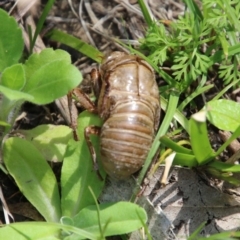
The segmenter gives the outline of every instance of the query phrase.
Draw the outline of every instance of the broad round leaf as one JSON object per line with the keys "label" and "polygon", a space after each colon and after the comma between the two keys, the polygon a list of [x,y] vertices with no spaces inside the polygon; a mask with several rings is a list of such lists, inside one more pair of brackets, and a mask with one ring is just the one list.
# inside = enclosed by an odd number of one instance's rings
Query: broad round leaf
{"label": "broad round leaf", "polygon": [[0,9],[0,72],[2,72],[5,68],[14,64],[18,62],[22,54],[24,43],[23,44],[22,32],[14,18],[9,16],[4,10]]}
{"label": "broad round leaf", "polygon": [[56,162],[61,162],[65,153],[68,142],[72,137],[72,129],[69,127],[61,125],[55,126],[57,125],[53,125],[49,124],[47,125],[40,125],[30,130],[19,130],[20,133],[24,135],[26,139],[32,143],[41,153],[46,160]]}
{"label": "broad round leaf", "polygon": [[41,53],[32,55],[25,64],[24,67],[26,75],[26,84],[23,91],[30,94],[34,96],[34,100],[30,102],[37,104],[46,104],[51,102],[67,94],[71,90],[81,83],[82,77],[81,73],[79,71],[75,66],[71,64],[71,60],[70,55],[66,52],[62,50],[55,50],[47,48],[49,49],[44,49]]}
{"label": "broad round leaf", "polygon": [[64,225],[59,223],[43,222],[21,222],[19,223],[14,223],[5,225],[0,228],[0,233],[1,239],[14,240],[30,240],[28,239],[35,240],[39,239],[38,240],[42,239],[47,240],[59,240],[59,235],[60,230],[63,230],[67,232],[72,232],[77,234],[77,236],[81,236],[83,240],[84,239],[90,239],[94,240],[99,239],[99,238],[91,233],[69,225]]}
{"label": "broad round leaf", "polygon": [[19,240],[36,239],[55,240],[60,239],[55,237],[59,232],[60,228],[51,224],[44,222],[20,222],[22,223],[17,223],[9,224],[0,228],[0,235],[2,239],[15,240],[15,239]]}
{"label": "broad round leaf", "polygon": [[216,100],[208,102],[208,105],[207,118],[213,125],[222,130],[231,131],[235,131],[240,124],[240,104],[236,102],[230,100],[220,99],[221,100]]}
{"label": "broad round leaf", "polygon": [[[54,61],[59,60],[63,60],[67,63],[71,63],[71,56],[65,51],[60,49],[56,50],[51,49],[53,48],[46,48],[39,53],[35,53],[31,55],[25,63],[24,67],[25,67],[26,74],[26,78],[29,79],[30,79],[35,72],[45,65]],[[28,82],[29,86],[28,88],[30,89],[32,85],[32,83],[30,82]]]}
{"label": "broad round leaf", "polygon": [[61,215],[60,202],[60,198],[58,190],[58,185],[54,174],[47,162],[34,146],[29,142],[23,139],[17,138],[8,138],[4,144],[3,151],[3,156],[4,162],[9,172],[15,180],[18,186],[23,193],[26,198],[31,202],[47,221],[54,222],[59,222]]}
{"label": "broad round leaf", "polygon": [[34,97],[33,103],[38,104],[47,104],[65,95],[74,88],[81,82],[82,78],[81,74],[78,69],[74,66],[68,63],[63,60],[58,60],[53,62],[46,64],[36,71],[28,81],[31,83],[25,87],[23,91],[30,94]]}
{"label": "broad round leaf", "polygon": [[[143,227],[143,223],[146,223],[147,219],[147,215],[144,209],[136,204],[128,202],[120,202],[116,203],[105,203],[99,205],[100,210],[99,215],[100,213],[100,222],[104,230],[104,237],[129,233]],[[97,215],[97,205],[93,205],[85,208],[76,215],[73,219],[75,223],[75,226],[95,234],[99,234],[99,227]]]}
{"label": "broad round leaf", "polygon": [[[105,182],[100,180],[93,168],[93,164],[90,152],[84,137],[84,130],[86,126],[92,125],[101,126],[102,121],[100,119],[97,115],[84,111],[79,115],[78,124],[78,134],[80,141],[69,141],[63,163],[61,177],[61,189],[62,197],[61,201],[62,207],[62,214],[65,216],[69,216],[71,217],[77,214],[80,210],[89,205],[94,204],[94,199],[89,189],[90,186],[93,191],[95,196],[98,198],[102,190]],[[97,155],[97,160],[99,160],[100,153],[99,144],[99,136],[91,136],[91,141],[93,145]],[[101,172],[101,176],[104,177],[106,173]],[[101,171],[101,167],[101,166],[99,161],[99,167]]]}

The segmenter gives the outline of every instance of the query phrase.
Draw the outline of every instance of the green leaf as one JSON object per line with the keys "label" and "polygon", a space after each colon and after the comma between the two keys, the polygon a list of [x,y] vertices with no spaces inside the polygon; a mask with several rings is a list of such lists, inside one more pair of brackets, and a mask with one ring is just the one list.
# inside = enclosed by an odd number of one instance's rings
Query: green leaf
{"label": "green leaf", "polygon": [[239,238],[240,236],[240,231],[224,231],[224,232],[216,234],[211,235],[206,237],[199,237],[196,239],[201,240],[235,240]]}
{"label": "green leaf", "polygon": [[198,238],[198,236],[202,230],[203,230],[207,223],[208,222],[204,222],[200,224],[189,237],[188,240],[194,240]]}
{"label": "green leaf", "polygon": [[214,161],[210,163],[207,165],[223,172],[240,172],[240,165],[236,165],[228,163],[226,163],[218,161]]}
{"label": "green leaf", "polygon": [[[144,209],[136,204],[128,202],[120,202],[116,203],[104,203],[99,205],[100,211],[100,222],[104,231],[104,237],[129,233],[143,227],[142,222],[146,223],[147,219],[147,215]],[[98,221],[97,214],[97,205],[93,205],[85,208],[80,211],[73,219],[75,223],[75,226],[90,232],[94,234],[100,234]],[[107,229],[104,229],[105,225]]]}
{"label": "green leaf", "polygon": [[151,17],[147,7],[144,1],[142,0],[138,0],[139,5],[143,14],[145,20],[148,26],[151,26],[153,22],[153,19]]}
{"label": "green leaf", "polygon": [[10,67],[6,68],[3,72],[1,78],[1,82],[0,80],[1,85],[9,88],[15,90],[21,90],[24,86],[26,82],[24,70],[22,64],[15,64]]}
{"label": "green leaf", "polygon": [[52,49],[45,49],[39,54],[34,54],[30,57],[25,66],[27,82],[23,90],[25,92],[30,94],[34,96],[34,100],[32,102],[36,104],[45,104],[49,103],[62,96],[66,95],[69,91],[75,87],[81,82],[82,78],[81,74],[77,68],[70,63],[70,55],[64,51],[60,50],[53,51]]}
{"label": "green leaf", "polygon": [[10,124],[4,121],[0,121],[0,126],[6,127],[9,128],[12,126]]}
{"label": "green leaf", "polygon": [[[66,51],[58,49],[59,50],[54,50],[50,48],[46,48],[39,53],[35,53],[31,55],[25,63],[24,66],[26,74],[26,78],[29,79],[33,76],[38,69],[52,62],[57,61],[65,60],[65,62],[70,64],[71,62],[71,57]],[[31,89],[34,85],[35,87],[36,83],[28,82],[28,89]]]}
{"label": "green leaf", "polygon": [[58,185],[54,174],[52,170],[46,161],[43,157],[33,145],[27,141],[23,139],[17,138],[8,138],[4,144],[3,149],[3,156],[4,162],[9,172],[15,180],[19,188],[23,193],[24,195],[42,215],[47,221],[55,222],[59,221],[61,216],[60,203],[60,199],[58,189]]}
{"label": "green leaf", "polygon": [[57,240],[56,234],[59,234],[60,228],[57,226],[52,226],[48,224],[50,223],[38,222],[22,222],[20,223],[15,223],[7,225],[4,226],[0,228],[0,234],[2,239],[15,240],[23,240],[36,239]]}
{"label": "green leaf", "polygon": [[185,3],[189,9],[194,15],[195,16],[202,20],[203,18],[202,13],[198,6],[194,1],[188,0],[184,0]]}
{"label": "green leaf", "polygon": [[208,138],[208,134],[206,125],[206,121],[204,118],[202,121],[201,117],[205,118],[205,112],[203,111],[197,113],[193,115],[189,121],[189,125],[190,131],[189,130],[191,144],[193,152],[197,160],[200,165],[205,164],[213,159],[214,155],[214,151],[212,150],[211,145]]}
{"label": "green leaf", "polygon": [[216,156],[218,156],[226,149],[229,144],[230,146],[230,144],[233,140],[238,138],[240,135],[240,125],[232,134],[224,143],[225,144],[222,144],[218,150],[217,149]]}
{"label": "green leaf", "polygon": [[[93,165],[91,156],[84,137],[84,128],[90,125],[94,125],[101,126],[102,122],[98,116],[85,111],[86,112],[81,113],[78,120],[78,133],[80,140],[80,142],[70,141],[68,145],[63,163],[62,170],[61,178],[62,198],[62,207],[63,215],[71,217],[77,213],[83,208],[89,205],[94,204],[94,199],[90,192],[88,187],[91,187],[96,197],[97,198],[101,192],[104,185],[104,181],[100,181],[96,173],[93,169]],[[96,151],[98,158],[99,156],[99,136],[92,136],[91,140]],[[104,172],[101,171],[101,175],[104,178]],[[99,166],[101,170],[101,165]]]}
{"label": "green leaf", "polygon": [[67,225],[74,226],[74,222],[72,218],[64,216],[61,218],[61,223],[65,225]]}
{"label": "green leaf", "polygon": [[208,108],[207,115],[208,120],[215,126],[220,129],[223,130],[230,131],[234,131],[239,127],[240,123],[240,104],[236,102],[230,100],[222,99],[218,99],[220,100],[215,100],[208,102],[207,107]]}
{"label": "green leaf", "polygon": [[42,155],[43,157],[49,161],[58,162],[62,161],[67,147],[68,142],[72,137],[72,129],[69,127],[61,125],[55,126],[57,125],[53,125],[49,124],[47,125],[40,125],[30,130],[18,130],[18,132],[24,135],[26,139],[26,140],[31,141],[31,142],[38,150]]}
{"label": "green leaf", "polygon": [[176,154],[173,161],[173,165],[178,165],[188,167],[197,167],[198,165],[198,161],[197,161],[195,156],[190,154],[178,153],[176,153]]}
{"label": "green leaf", "polygon": [[14,64],[18,62],[22,54],[23,49],[24,45],[22,36],[22,32],[14,18],[9,16],[4,10],[0,9],[0,72],[2,72],[5,68]]}
{"label": "green leaf", "polygon": [[184,147],[173,141],[169,138],[166,136],[162,136],[160,139],[161,143],[163,144],[172,150],[179,153],[189,154],[193,154],[192,150],[189,149]]}
{"label": "green leaf", "polygon": [[90,58],[99,63],[101,63],[102,62],[103,54],[95,48],[80,39],[68,34],[58,30],[54,29],[54,30],[50,32],[48,36],[49,36],[51,40],[57,41],[73,48]]}
{"label": "green leaf", "polygon": [[21,223],[15,223],[6,225],[0,228],[0,235],[2,239],[13,240],[44,240],[56,240],[63,239],[58,235],[60,235],[59,230],[63,230],[65,231],[74,233],[83,238],[86,239],[98,240],[99,238],[91,233],[72,226],[59,224],[60,223],[40,222],[23,222]]}
{"label": "green leaf", "polygon": [[0,85],[0,93],[1,93],[7,98],[12,101],[15,100],[20,100],[31,101],[29,102],[34,101],[34,97],[31,95],[30,94],[15,90],[9,89],[11,88],[5,87]]}
{"label": "green leaf", "polygon": [[38,17],[37,25],[34,33],[33,39],[31,40],[30,51],[32,53],[33,48],[35,44],[36,40],[43,28],[44,23],[48,15],[50,10],[51,10],[53,5],[55,1],[56,0],[50,0],[45,3],[47,4],[44,4],[44,7],[42,11],[41,11],[42,13],[40,17]]}

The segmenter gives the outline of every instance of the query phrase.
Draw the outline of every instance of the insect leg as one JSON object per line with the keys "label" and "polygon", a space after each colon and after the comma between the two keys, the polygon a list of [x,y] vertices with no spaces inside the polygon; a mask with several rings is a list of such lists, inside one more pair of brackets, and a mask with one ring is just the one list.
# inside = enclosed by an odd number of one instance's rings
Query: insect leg
{"label": "insect leg", "polygon": [[70,120],[71,127],[73,131],[73,137],[75,141],[76,141],[80,140],[78,139],[77,130],[77,116],[72,116],[74,115],[73,113],[73,109],[72,111],[73,107],[72,94],[70,91],[67,95],[68,104],[68,108],[69,112]]}
{"label": "insect leg", "polygon": [[74,88],[76,89],[72,90],[72,95],[82,106],[84,108],[90,112],[95,113],[97,113],[97,109],[95,103],[92,101],[91,100],[88,95],[83,92],[80,88]]}
{"label": "insect leg", "polygon": [[92,102],[88,95],[84,93],[81,89],[77,88],[75,88],[75,89],[68,93],[68,106],[70,114],[71,128],[72,126],[73,131],[73,135],[75,140],[78,141],[77,128],[77,116],[73,116],[72,112],[73,104],[72,98],[75,98],[83,107],[84,108],[90,112],[95,113],[97,113],[97,109],[94,102]]}
{"label": "insect leg", "polygon": [[91,74],[92,85],[94,93],[97,98],[99,97],[100,91],[102,85],[100,72],[96,69],[92,69]]}
{"label": "insect leg", "polygon": [[103,178],[100,173],[99,171],[99,167],[98,166],[96,152],[93,145],[92,144],[90,137],[90,135],[94,134],[99,136],[101,131],[101,127],[92,125],[87,127],[86,126],[84,133],[85,139],[87,143],[92,159],[93,163],[93,167],[97,174],[100,180],[103,180]]}

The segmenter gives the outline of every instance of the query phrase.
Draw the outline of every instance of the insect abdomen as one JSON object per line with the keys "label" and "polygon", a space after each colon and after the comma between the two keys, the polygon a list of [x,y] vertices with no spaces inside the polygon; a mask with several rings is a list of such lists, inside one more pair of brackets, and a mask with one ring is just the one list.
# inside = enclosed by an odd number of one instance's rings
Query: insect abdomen
{"label": "insect abdomen", "polygon": [[154,119],[155,113],[150,102],[137,99],[135,100],[126,100],[126,102],[117,103],[110,116],[105,122],[101,131],[101,158],[104,168],[109,175],[115,178],[122,179],[126,178],[141,168],[146,158],[152,143],[154,134]]}

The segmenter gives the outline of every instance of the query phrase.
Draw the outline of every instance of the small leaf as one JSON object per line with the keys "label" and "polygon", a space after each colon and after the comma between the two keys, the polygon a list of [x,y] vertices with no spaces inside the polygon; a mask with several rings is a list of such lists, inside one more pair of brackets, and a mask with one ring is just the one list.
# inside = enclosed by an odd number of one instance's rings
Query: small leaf
{"label": "small leaf", "polygon": [[43,157],[49,161],[58,162],[62,161],[65,153],[68,142],[72,137],[72,129],[66,126],[57,125],[59,126],[57,126],[49,124],[50,125],[40,125],[30,130],[19,130],[18,132],[24,135],[26,139],[26,140],[31,141],[32,144],[39,150]]}
{"label": "small leaf", "polygon": [[52,170],[46,161],[43,157],[33,145],[29,142],[23,139],[17,138],[8,138],[4,144],[3,149],[3,156],[4,162],[9,172],[15,180],[19,188],[23,193],[26,198],[31,202],[47,221],[55,222],[59,221],[61,216],[60,203],[60,198],[58,190],[58,185],[54,174]]}
{"label": "small leaf", "polygon": [[9,88],[15,90],[21,90],[24,86],[26,81],[25,76],[24,70],[22,64],[15,64],[10,67],[6,68],[3,72],[1,78],[1,82],[0,80],[1,85]]}
{"label": "small leaf", "polygon": [[23,41],[22,32],[14,18],[9,16],[4,10],[0,9],[0,72],[2,72],[5,68],[10,66],[18,62],[22,54],[24,45]]}
{"label": "small leaf", "polygon": [[[120,202],[116,203],[104,203],[99,205],[100,211],[100,222],[102,226],[102,230],[106,226],[104,233],[104,237],[129,233],[143,227],[142,222],[146,223],[147,219],[147,215],[144,209],[140,207],[136,204],[128,202]],[[75,223],[75,226],[90,232],[94,234],[99,234],[100,236],[97,214],[97,205],[93,205],[85,208],[80,211],[73,219]]]}
{"label": "small leaf", "polygon": [[234,131],[239,127],[240,123],[240,104],[236,102],[230,100],[222,99],[218,99],[220,100],[215,100],[208,102],[207,108],[208,107],[207,117],[208,119],[213,125],[222,130],[230,131]]}
{"label": "small leaf", "polygon": [[[104,185],[104,181],[100,181],[97,175],[96,171],[93,170],[93,165],[91,156],[85,140],[84,133],[84,128],[90,125],[94,125],[101,126],[102,122],[98,116],[85,111],[79,115],[78,124],[78,133],[80,141],[70,141],[67,148],[63,163],[62,170],[61,178],[62,198],[62,207],[63,215],[71,217],[77,213],[83,208],[89,205],[94,204],[94,200],[88,188],[91,187],[96,197],[98,197],[100,194]],[[99,136],[91,136],[91,141],[97,154],[99,160]],[[101,176],[104,177],[104,172],[101,172]],[[99,165],[100,169],[101,171],[101,165]]]}

